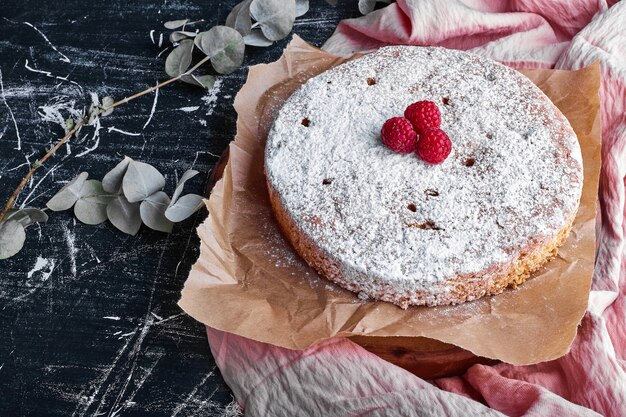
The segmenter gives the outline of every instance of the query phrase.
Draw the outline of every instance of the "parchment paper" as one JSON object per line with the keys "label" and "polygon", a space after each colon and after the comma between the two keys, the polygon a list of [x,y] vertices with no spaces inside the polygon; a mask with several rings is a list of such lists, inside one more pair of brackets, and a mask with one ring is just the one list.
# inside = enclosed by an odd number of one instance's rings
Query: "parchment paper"
{"label": "parchment paper", "polygon": [[251,66],[247,81],[234,100],[238,115],[236,140],[230,145],[230,159],[223,176],[206,202],[210,215],[198,229],[201,240],[201,253],[186,282],[179,305],[190,315],[208,326],[256,340],[292,349],[303,349],[328,338],[354,335],[428,337],[456,345],[479,355],[515,364],[530,364],[554,359],[566,353],[575,336],[577,327],[586,309],[594,263],[595,243],[596,197],[600,165],[599,68],[597,64],[577,71],[535,70],[524,71],[552,100],[570,121],[580,140],[583,155],[585,179],[581,204],[571,234],[557,256],[523,285],[499,295],[456,306],[414,307],[404,310],[390,303],[361,301],[354,294],[335,285],[321,277],[298,256],[280,234],[269,205],[263,172],[263,151],[267,133],[274,115],[286,98],[305,80],[344,61],[309,45],[296,36],[281,58],[275,63]]}

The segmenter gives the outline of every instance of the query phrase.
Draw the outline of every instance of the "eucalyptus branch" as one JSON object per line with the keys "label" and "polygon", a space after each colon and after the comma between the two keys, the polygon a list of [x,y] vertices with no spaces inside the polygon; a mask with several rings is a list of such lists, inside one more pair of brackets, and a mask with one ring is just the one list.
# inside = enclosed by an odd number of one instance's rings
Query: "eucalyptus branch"
{"label": "eucalyptus branch", "polygon": [[[193,72],[208,61],[217,74],[229,74],[242,66],[246,47],[267,47],[291,34],[295,19],[307,13],[309,9],[309,0],[241,0],[229,13],[224,24],[215,26],[206,31],[187,31],[186,26],[199,24],[205,21],[185,19],[164,22],[165,29],[172,30],[169,39],[173,47],[165,61],[165,71],[170,78],[142,91],[117,101],[110,97],[103,97],[100,103],[93,103],[86,115],[82,115],[76,120],[72,118],[67,120],[67,134],[58,140],[41,158],[34,162],[0,212],[0,259],[11,257],[20,251],[25,241],[25,228],[34,223],[47,221],[48,215],[41,209],[28,207],[17,210],[13,208],[21,192],[37,170],[64,144],[79,132],[82,127],[91,125],[100,117],[107,117],[114,108],[178,81],[210,89],[216,81],[214,74],[197,75]],[[119,194],[119,187],[110,187],[112,178],[131,177],[142,170],[142,178],[152,177],[154,191],[163,187],[162,176],[154,167],[126,158],[103,181],[87,180],[88,174],[84,172],[64,186],[46,205],[52,211],[66,210],[73,206],[77,219],[88,224],[97,224],[109,219],[114,226],[126,233],[135,234],[143,222],[152,229],[170,232],[172,224],[187,217],[201,206],[202,196],[188,194],[181,197],[182,183],[196,173],[190,171],[184,174],[171,200],[163,191],[157,191],[150,195],[133,196],[133,189],[124,190],[124,195]],[[365,14],[375,9],[377,1],[387,3],[392,0],[359,0],[359,10]],[[204,53],[204,58],[192,66],[194,51]],[[338,0],[325,0],[330,4],[335,5]]]}
{"label": "eucalyptus branch", "polygon": [[193,72],[210,59],[208,56],[200,61],[195,65],[187,71],[179,75],[162,82],[154,86],[118,101],[113,103],[110,105],[101,107],[101,110],[95,115],[98,115],[107,111],[111,110],[120,105],[126,103],[142,96],[153,92],[158,89],[159,89],[179,80],[185,76],[191,76]]}
{"label": "eucalyptus branch", "polygon": [[3,220],[11,208],[13,208],[15,201],[23,188],[33,175],[37,169],[44,165],[46,160],[53,156],[58,149],[60,147],[70,139],[84,124],[84,120],[81,120],[63,137],[50,149],[48,151],[44,156],[33,163],[30,169],[20,182],[18,186],[9,198],[6,203],[0,214],[0,222]]}
{"label": "eucalyptus branch", "polygon": [[[9,210],[13,208],[16,200],[24,187],[28,182],[38,168],[42,167],[47,160],[54,155],[57,150],[64,144],[69,141],[72,136],[82,127],[87,124],[87,120],[83,118],[64,136],[58,140],[56,144],[41,158],[34,162],[31,167],[7,201],[0,213],[0,222],[5,218]],[[118,106],[155,91],[172,83],[179,80],[185,76],[189,76],[202,65],[210,59],[208,55],[187,71],[175,77],[169,79],[147,89],[106,106],[100,107],[94,110],[92,117],[97,117],[104,113],[113,109]]]}

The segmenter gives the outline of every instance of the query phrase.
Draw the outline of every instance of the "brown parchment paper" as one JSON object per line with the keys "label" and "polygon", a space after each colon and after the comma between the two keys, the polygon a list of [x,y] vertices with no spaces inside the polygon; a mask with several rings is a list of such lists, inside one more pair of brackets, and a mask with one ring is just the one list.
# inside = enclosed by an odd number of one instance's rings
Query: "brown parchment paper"
{"label": "brown parchment paper", "polygon": [[208,201],[209,218],[197,229],[201,239],[201,253],[186,282],[179,305],[190,315],[208,326],[256,340],[293,349],[303,349],[328,338],[356,335],[426,337],[457,345],[478,355],[515,364],[531,364],[553,359],[566,353],[575,336],[577,327],[586,309],[594,263],[596,200],[600,164],[599,69],[598,64],[576,71],[534,70],[524,71],[552,100],[570,121],[580,140],[584,161],[584,186],[581,204],[570,237],[559,251],[559,255],[523,285],[499,295],[456,306],[414,307],[404,310],[390,303],[361,301],[353,293],[342,289],[321,277],[304,262],[281,236],[270,208],[263,172],[263,153],[266,136],[275,112],[289,95],[305,80],[344,61],[309,45],[295,36],[281,58],[275,63],[251,66],[247,81],[236,97],[235,108],[238,114],[236,139],[230,146],[230,159],[225,169],[223,179],[217,183]]}

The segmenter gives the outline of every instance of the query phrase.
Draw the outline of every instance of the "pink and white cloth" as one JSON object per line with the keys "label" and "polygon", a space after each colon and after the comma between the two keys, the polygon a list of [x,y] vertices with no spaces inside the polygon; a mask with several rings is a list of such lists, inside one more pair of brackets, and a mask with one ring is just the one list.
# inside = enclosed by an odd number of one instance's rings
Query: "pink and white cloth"
{"label": "pink and white cloth", "polygon": [[211,349],[224,378],[247,416],[501,416],[626,416],[626,255],[624,247],[626,203],[626,3],[602,0],[448,0],[399,0],[385,8],[360,18],[342,21],[324,47],[328,52],[344,55],[371,50],[389,44],[433,45],[472,51],[517,68],[541,68],[578,69],[600,60],[602,75],[601,91],[603,136],[600,194],[601,222],[598,231],[597,261],[588,309],[570,353],[558,360],[530,366],[497,365],[493,366],[475,365],[463,376],[427,382],[371,354],[349,340],[331,340],[303,351],[291,351],[207,328]]}

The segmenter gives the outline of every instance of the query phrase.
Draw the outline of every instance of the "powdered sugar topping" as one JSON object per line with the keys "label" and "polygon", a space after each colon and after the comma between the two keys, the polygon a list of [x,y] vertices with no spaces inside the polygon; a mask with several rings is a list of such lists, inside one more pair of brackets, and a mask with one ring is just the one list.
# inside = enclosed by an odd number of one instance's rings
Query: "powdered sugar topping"
{"label": "powdered sugar topping", "polygon": [[[304,234],[313,240],[326,255],[340,261],[347,273],[370,276],[411,289],[426,290],[433,285],[461,275],[483,273],[495,265],[512,262],[531,243],[547,241],[570,221],[577,208],[582,188],[582,161],[578,142],[567,120],[530,81],[515,71],[487,59],[470,54],[441,48],[385,47],[374,53],[342,65],[311,79],[291,96],[280,111],[269,135],[266,153],[266,171],[269,183],[281,197],[282,204]],[[400,116],[408,105],[418,100],[432,100],[440,105],[442,126],[454,144],[451,154],[441,165],[428,165],[414,155],[395,154],[380,143],[380,128],[389,117]]]}

